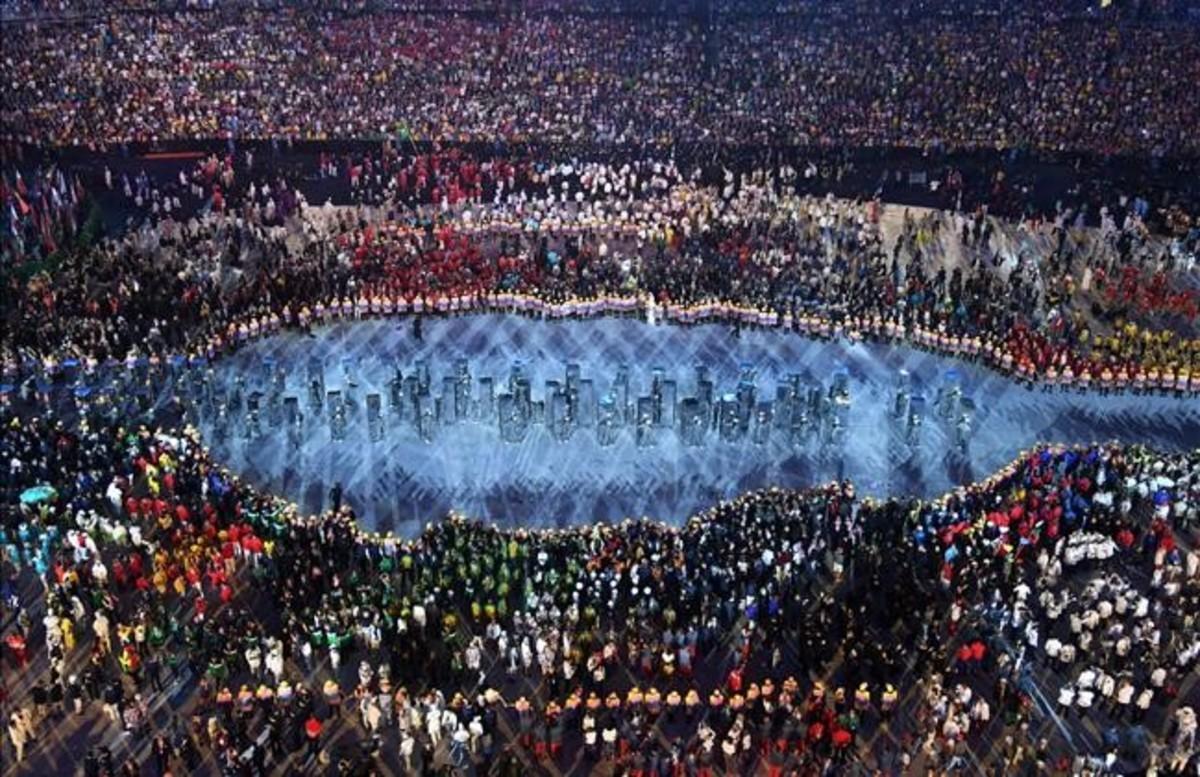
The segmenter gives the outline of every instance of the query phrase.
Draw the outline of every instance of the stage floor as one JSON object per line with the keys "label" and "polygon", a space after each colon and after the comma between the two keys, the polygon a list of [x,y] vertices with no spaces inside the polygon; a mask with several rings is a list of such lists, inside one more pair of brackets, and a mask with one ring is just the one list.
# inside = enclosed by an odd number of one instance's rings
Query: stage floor
{"label": "stage floor", "polygon": [[[366,528],[410,535],[452,510],[507,526],[561,526],[644,515],[676,523],[724,498],[763,486],[801,487],[850,477],[861,494],[933,496],[986,476],[1038,441],[1073,443],[1114,440],[1174,450],[1200,444],[1200,402],[1163,397],[1098,396],[1030,391],[990,371],[905,347],[817,342],[777,330],[748,330],[735,337],[729,326],[672,327],[630,319],[540,321],[505,315],[476,315],[423,321],[423,339],[415,340],[410,319],[343,323],[318,329],[313,336],[290,332],[255,342],[215,365],[214,382],[230,393],[239,374],[249,391],[267,392],[271,365],[280,365],[287,375],[283,395],[296,397],[304,418],[294,437],[262,420],[262,436],[247,440],[241,413],[220,440],[211,413],[200,413],[199,428],[218,459],[258,486],[292,499],[311,513],[325,506],[331,485],[338,482]],[[437,427],[429,443],[389,408],[389,385],[396,368],[409,375],[418,359],[428,364],[435,396],[459,359],[467,359],[473,379],[491,376],[499,393],[515,361],[530,375],[534,400],[544,397],[547,378],[562,381],[567,363],[578,363],[582,377],[594,380],[597,397],[607,392],[620,364],[628,367],[630,398],[649,393],[654,368],[678,382],[678,399],[694,393],[696,365],[707,366],[718,395],[734,391],[744,368],[753,367],[759,399],[774,399],[777,384],[794,372],[827,389],[840,371],[848,376],[850,403],[842,442],[824,442],[815,434],[799,445],[778,429],[765,442],[724,440],[713,430],[702,447],[687,447],[674,430],[661,430],[654,447],[639,447],[632,430],[624,428],[610,447],[600,445],[595,429],[578,429],[568,441],[559,441],[545,425],[534,425],[521,443],[503,443],[495,422],[462,421]],[[308,410],[308,369],[314,360],[324,366],[325,390],[347,390],[355,400],[343,441],[333,441],[326,410],[319,417]],[[941,419],[935,398],[952,370],[976,408],[966,451],[956,447],[954,423]],[[903,368],[926,401],[925,419],[915,445],[908,441],[904,421],[894,417],[897,376]],[[377,443],[369,440],[364,404],[369,393],[381,395],[386,433]]]}

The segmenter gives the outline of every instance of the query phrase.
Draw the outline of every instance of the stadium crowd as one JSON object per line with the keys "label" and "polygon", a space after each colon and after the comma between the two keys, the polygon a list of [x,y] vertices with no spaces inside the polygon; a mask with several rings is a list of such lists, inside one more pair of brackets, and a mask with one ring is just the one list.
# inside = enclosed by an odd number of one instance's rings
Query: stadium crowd
{"label": "stadium crowd", "polygon": [[1193,26],[1121,25],[1029,15],[925,17],[920,24],[897,24],[889,17],[864,14],[850,24],[810,24],[806,19],[736,18],[721,26],[719,39],[681,19],[542,14],[510,16],[334,13],[311,9],[123,15],[66,23],[38,22],[6,28],[7,51],[0,72],[7,89],[1,117],[5,137],[42,145],[102,146],[130,142],[224,138],[371,138],[389,136],[441,141],[536,142],[626,146],[691,144],[900,146],[922,148],[1030,148],[1101,153],[1196,154],[1197,107],[1189,86],[1200,79],[1200,38]]}
{"label": "stadium crowd", "polygon": [[[132,736],[131,756],[88,752],[85,773],[140,774],[139,756],[165,771],[215,756],[229,773],[248,774],[283,761],[365,775],[362,765],[380,757],[414,772],[449,763],[523,774],[534,763],[615,763],[628,774],[812,773],[856,758],[886,771],[954,772],[995,748],[1005,773],[1098,773],[1130,758],[1167,773],[1182,773],[1195,751],[1194,696],[1200,558],[1176,538],[1194,539],[1200,493],[1200,453],[1165,457],[1135,447],[1032,450],[990,479],[934,502],[858,500],[849,482],[803,492],[755,492],[694,517],[679,529],[645,520],[543,532],[503,531],[453,516],[411,541],[363,533],[345,505],[321,517],[303,517],[281,500],[256,493],[208,458],[193,432],[152,431],[101,418],[75,431],[50,418],[20,418],[6,411],[3,536],[7,663],[23,693],[12,700],[8,732],[17,763],[51,722],[69,715],[106,715]],[[1106,737],[1075,752],[1032,736],[1029,716],[1039,698],[1066,718],[1080,714],[1103,728]],[[180,683],[194,684],[185,713],[153,713]],[[1138,746],[1124,729],[1150,717],[1161,736]],[[361,749],[331,737],[345,716],[358,731]],[[30,569],[43,583],[36,593],[21,586]],[[55,492],[36,500],[21,497],[48,484]]]}
{"label": "stadium crowd", "polygon": [[[1099,228],[1081,228],[1067,209],[1053,223],[1015,228],[1026,246],[1007,240],[1012,227],[980,210],[970,214],[906,213],[890,246],[883,239],[879,201],[854,203],[796,193],[804,172],[785,165],[736,174],[724,168],[681,170],[668,159],[616,164],[490,160],[452,150],[434,154],[323,158],[321,172],[344,180],[363,204],[350,208],[310,205],[299,188],[280,178],[256,178],[231,157],[210,156],[165,190],[144,179],[106,182],[157,214],[146,226],[89,247],[61,252],[54,272],[7,276],[13,305],[6,307],[5,369],[11,379],[70,360],[93,365],[177,354],[204,359],[280,327],[312,325],[339,318],[504,309],[542,316],[581,316],[623,311],[679,321],[724,320],[738,326],[780,326],[812,336],[901,341],[975,360],[1029,383],[1050,387],[1195,393],[1200,375],[1200,342],[1190,334],[1198,309],[1193,279],[1197,232],[1165,240],[1147,234],[1134,203],[1103,211]],[[37,178],[66,187],[66,177],[48,172]],[[43,192],[40,203],[72,197]]]}
{"label": "stadium crowd", "polygon": [[[123,236],[68,253],[54,269],[10,288],[6,371],[38,391],[17,390],[3,409],[5,605],[15,618],[6,634],[9,667],[50,659],[9,713],[8,737],[18,761],[61,715],[102,715],[131,733],[132,748],[87,753],[88,774],[199,764],[211,755],[231,774],[286,762],[352,774],[382,759],[414,773],[449,764],[525,774],[532,763],[607,763],[633,774],[808,773],[853,761],[896,771],[954,772],[983,757],[1010,773],[1099,772],[1129,761],[1179,773],[1193,758],[1196,575],[1195,534],[1200,458],[1109,448],[1035,450],[988,481],[935,502],[857,500],[849,482],[807,492],[756,492],[695,517],[681,529],[647,521],[546,532],[505,532],[454,516],[410,542],[361,532],[348,506],[314,518],[250,488],[210,459],[193,433],[161,418],[158,430],[104,405],[77,429],[47,399],[61,369],[186,354],[201,362],[269,331],[345,318],[500,309],[547,317],[634,313],[681,324],[712,318],[743,326],[790,326],[811,337],[885,337],[981,360],[1035,383],[1195,392],[1174,379],[1194,368],[1195,341],[1131,322],[1147,290],[1128,270],[1162,272],[1158,288],[1191,272],[1186,239],[1165,248],[1144,233],[1135,206],[1104,214],[1099,228],[1076,227],[1069,212],[1038,228],[1044,256],[1002,251],[1003,222],[980,213],[904,215],[893,245],[884,243],[880,202],[854,203],[795,193],[804,170],[681,170],[669,160],[621,164],[481,161],[454,149],[440,154],[322,158],[319,174],[344,181],[361,203],[353,207],[309,206],[299,188],[214,155],[163,188],[147,177],[104,181],[118,196],[148,204],[154,218]],[[1103,723],[1104,739],[1081,747],[1032,730],[1034,708]],[[66,202],[67,177],[43,170],[23,185],[36,203]],[[1109,305],[1130,316],[1093,337]],[[1135,729],[1149,719],[1160,736],[1139,744]],[[189,690],[180,712],[163,701],[179,686]],[[962,253],[958,265],[943,263],[947,243]],[[29,596],[29,573],[42,580],[44,594]]]}
{"label": "stadium crowd", "polygon": [[[1179,10],[1171,0],[1128,3],[1106,14],[1074,1],[1057,10],[985,0],[717,3],[718,36],[689,4],[563,3],[410,2],[174,3],[0,0],[4,22],[0,119],[4,334],[0,349],[0,746],[6,766],[54,768],[56,736],[97,723],[125,733],[69,753],[87,776],[187,773],[534,773],[544,768],[661,777],[853,773],[1178,774],[1194,773],[1200,646],[1200,451],[1166,454],[1138,446],[1036,447],[987,479],[933,500],[859,498],[852,483],[749,493],[673,525],[645,519],[545,531],[505,530],[452,514],[409,540],[364,531],[338,489],[320,516],[253,488],[212,458],[177,411],[102,394],[72,410],[57,402],[74,374],[207,364],[257,336],[339,320],[501,311],[546,318],[631,315],[657,322],[786,328],[806,337],[897,342],[979,362],[1034,389],[1200,395],[1195,215],[1172,194],[1154,206],[1125,192],[1061,202],[1049,217],[999,218],[1028,211],[1000,174],[964,205],[962,176],[951,168],[921,185],[946,192],[947,210],[903,210],[876,198],[836,199],[825,192],[852,165],[830,149],[888,147],[1186,157],[1198,152],[1200,39],[1194,26],[1157,23]],[[128,145],[203,144],[203,155],[167,176],[128,164]],[[271,142],[379,140],[322,151],[310,167],[255,163]],[[95,151],[93,170],[11,159],[16,145]],[[102,237],[100,201],[137,217]],[[332,189],[347,192],[347,207],[321,201]]]}

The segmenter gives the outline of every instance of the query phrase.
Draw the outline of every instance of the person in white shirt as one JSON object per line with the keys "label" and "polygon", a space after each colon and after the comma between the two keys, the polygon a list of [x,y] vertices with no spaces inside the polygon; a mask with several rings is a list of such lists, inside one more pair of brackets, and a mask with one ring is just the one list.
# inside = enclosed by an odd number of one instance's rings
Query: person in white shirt
{"label": "person in white shirt", "polygon": [[425,724],[429,740],[435,749],[439,743],[442,735],[442,723],[440,714],[435,710],[426,716],[425,720]]}
{"label": "person in white shirt", "polygon": [[1121,679],[1116,694],[1116,699],[1117,709],[1116,716],[1121,719],[1128,713],[1136,690],[1128,677]]}
{"label": "person in white shirt", "polygon": [[1116,688],[1116,681],[1114,677],[1105,673],[1101,672],[1096,685],[1104,703],[1111,704]]}
{"label": "person in white shirt", "polygon": [[983,697],[978,697],[971,709],[971,718],[985,726],[990,720],[990,707],[987,702]]}
{"label": "person in white shirt", "polygon": [[601,731],[601,737],[606,757],[612,757],[615,751],[615,747],[618,735],[617,729],[612,725],[608,725]]}
{"label": "person in white shirt", "polygon": [[1061,687],[1057,699],[1059,705],[1064,716],[1068,715],[1075,702],[1076,694],[1074,687],[1068,683]]}
{"label": "person in white shirt", "polygon": [[1194,751],[1197,727],[1197,718],[1194,709],[1190,706],[1184,706],[1175,711],[1176,725],[1176,731],[1173,741],[1174,749],[1181,752],[1189,753]]}
{"label": "person in white shirt", "polygon": [[93,620],[93,629],[95,636],[97,645],[99,645],[105,655],[112,652],[110,624],[108,619],[101,610],[97,610]]}
{"label": "person in white shirt", "polygon": [[1137,709],[1136,716],[1136,721],[1141,721],[1149,710],[1154,698],[1154,691],[1150,688],[1144,688],[1138,696],[1135,705]]}
{"label": "person in white shirt", "polygon": [[414,771],[414,756],[416,743],[415,738],[406,731],[402,731],[399,749],[402,763],[406,772],[411,773]]}

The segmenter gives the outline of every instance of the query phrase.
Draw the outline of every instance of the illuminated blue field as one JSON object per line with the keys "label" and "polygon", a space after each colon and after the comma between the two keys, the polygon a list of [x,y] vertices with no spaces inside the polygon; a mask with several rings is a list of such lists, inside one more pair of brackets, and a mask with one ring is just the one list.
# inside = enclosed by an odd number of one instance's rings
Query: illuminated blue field
{"label": "illuminated blue field", "polygon": [[[800,487],[850,477],[861,493],[933,496],[990,474],[1037,441],[1080,443],[1112,439],[1176,450],[1200,443],[1200,402],[1160,397],[1105,397],[1031,391],[985,369],[904,347],[816,342],[777,330],[745,331],[736,336],[728,326],[672,327],[628,319],[550,322],[498,315],[425,320],[419,343],[408,320],[346,322],[318,330],[313,337],[290,332],[256,342],[215,365],[212,402],[197,402],[194,416],[217,457],[251,481],[315,511],[326,503],[330,487],[338,481],[366,527],[407,534],[453,510],[506,525],[558,526],[644,515],[675,522],[745,490],[769,486]],[[528,381],[530,403],[505,399],[515,364]],[[628,375],[622,400],[611,389],[622,365]],[[250,430],[248,409],[257,392],[257,430]],[[698,381],[697,366],[706,368],[712,402]],[[344,432],[334,430],[337,404],[344,404]],[[369,422],[371,394],[378,395],[379,421]],[[310,380],[321,378],[319,411]],[[577,365],[578,373],[568,382],[567,365]],[[465,366],[470,380],[455,378]],[[752,374],[753,400],[745,392]]]}

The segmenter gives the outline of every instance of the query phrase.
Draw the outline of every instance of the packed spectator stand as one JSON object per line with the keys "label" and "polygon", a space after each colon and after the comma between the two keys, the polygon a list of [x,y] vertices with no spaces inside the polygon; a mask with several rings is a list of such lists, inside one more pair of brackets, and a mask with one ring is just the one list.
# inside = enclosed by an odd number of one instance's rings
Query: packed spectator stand
{"label": "packed spectator stand", "polygon": [[1165,155],[1196,154],[1197,109],[1191,87],[1200,77],[1200,36],[1195,25],[1120,24],[1083,18],[1047,19],[1037,14],[923,16],[919,23],[896,23],[889,14],[859,13],[852,23],[802,17],[733,17],[711,29],[688,18],[558,14],[342,13],[317,6],[260,11],[247,8],[94,16],[63,22],[12,23],[5,32],[14,41],[3,62],[5,135],[11,139],[63,145],[224,137],[321,139],[394,135],[441,141],[530,139],[593,144],[691,143],[995,148],[1006,147]]}

